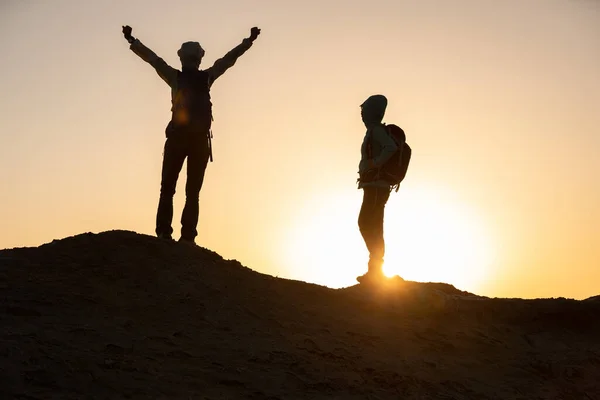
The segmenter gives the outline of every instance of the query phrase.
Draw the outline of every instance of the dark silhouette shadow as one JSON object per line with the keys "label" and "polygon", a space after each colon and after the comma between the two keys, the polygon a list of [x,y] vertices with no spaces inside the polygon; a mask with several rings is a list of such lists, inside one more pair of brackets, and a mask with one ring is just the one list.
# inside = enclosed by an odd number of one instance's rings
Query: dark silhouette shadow
{"label": "dark silhouette shadow", "polygon": [[172,117],[165,130],[166,138],[162,168],[161,184],[155,231],[158,237],[172,241],[173,199],[179,174],[187,157],[187,180],[185,188],[186,199],[181,219],[181,241],[193,244],[198,233],[197,228],[199,212],[199,194],[203,184],[205,173],[209,159],[212,161],[212,106],[210,90],[214,82],[236,63],[237,59],[249,49],[260,33],[260,29],[253,27],[250,36],[207,69],[199,70],[205,51],[198,42],[189,41],[183,43],[177,53],[180,59],[182,68],[178,70],[170,66],[161,58],[132,35],[132,27],[123,26],[123,35],[130,44],[130,49],[155,69],[157,73],[171,88],[172,96]]}
{"label": "dark silhouette shadow", "polygon": [[386,204],[393,189],[398,191],[400,184],[405,178],[411,158],[412,150],[406,142],[406,136],[403,130],[395,124],[382,124],[388,101],[384,95],[372,95],[361,106],[361,117],[367,129],[361,147],[361,159],[359,165],[358,187],[363,190],[363,199],[358,219],[358,225],[362,236],[369,252],[369,259],[367,273],[357,278],[359,283],[379,283],[385,279],[383,268],[385,251],[384,230],[384,213]]}

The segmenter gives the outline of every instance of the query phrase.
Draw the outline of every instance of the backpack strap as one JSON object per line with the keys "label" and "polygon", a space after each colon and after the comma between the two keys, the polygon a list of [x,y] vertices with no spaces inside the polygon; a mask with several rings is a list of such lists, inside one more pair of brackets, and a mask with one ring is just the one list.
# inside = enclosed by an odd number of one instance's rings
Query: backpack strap
{"label": "backpack strap", "polygon": [[372,145],[371,140],[372,140],[370,132],[371,131],[370,128],[367,132],[366,150],[367,152],[367,159],[371,159],[372,155]]}
{"label": "backpack strap", "polygon": [[208,134],[208,138],[209,156],[210,162],[213,162],[213,157],[212,140],[213,136],[212,131],[212,129],[210,129]]}
{"label": "backpack strap", "polygon": [[367,132],[367,155],[368,159],[372,159],[372,143],[371,145],[372,139],[372,134],[373,128],[374,130],[376,126],[383,126],[386,130],[387,133],[387,128],[385,123],[381,123],[381,124],[368,129]]}
{"label": "backpack strap", "polygon": [[[373,156],[372,151],[372,132],[375,127],[374,127],[367,129],[366,153],[367,151],[367,162],[372,159]],[[379,178],[381,170],[380,168],[376,170],[375,176],[370,180],[375,180],[379,179]],[[361,178],[357,179],[357,183],[361,180],[359,179]]]}

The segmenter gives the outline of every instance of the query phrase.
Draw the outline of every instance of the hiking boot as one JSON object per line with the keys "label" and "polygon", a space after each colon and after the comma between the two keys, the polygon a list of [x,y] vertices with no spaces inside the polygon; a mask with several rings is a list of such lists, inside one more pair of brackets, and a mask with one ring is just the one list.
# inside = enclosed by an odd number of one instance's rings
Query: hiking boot
{"label": "hiking boot", "polygon": [[367,271],[365,274],[356,278],[359,283],[368,283],[366,282],[372,283],[381,282],[385,280],[385,275],[383,272],[383,264],[384,262],[382,258],[377,257],[373,257],[369,259]]}
{"label": "hiking boot", "polygon": [[186,237],[180,237],[179,241],[177,242],[182,243],[191,246],[197,246],[194,239],[184,238]]}
{"label": "hiking boot", "polygon": [[383,282],[384,281],[386,277],[385,276],[382,272],[372,272],[372,271],[364,274],[356,278],[357,281],[362,284],[377,283]]}
{"label": "hiking boot", "polygon": [[170,234],[162,233],[158,235],[158,238],[163,240],[172,241],[174,240]]}

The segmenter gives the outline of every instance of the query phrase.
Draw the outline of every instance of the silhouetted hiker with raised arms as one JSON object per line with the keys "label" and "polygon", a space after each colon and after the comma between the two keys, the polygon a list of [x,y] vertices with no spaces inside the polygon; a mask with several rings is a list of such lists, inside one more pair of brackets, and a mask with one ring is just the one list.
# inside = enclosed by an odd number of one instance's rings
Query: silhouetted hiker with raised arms
{"label": "silhouetted hiker with raised arms", "polygon": [[356,279],[361,283],[381,281],[384,277],[383,268],[385,251],[384,232],[384,210],[392,189],[396,186],[397,190],[406,173],[412,150],[406,143],[406,138],[402,129],[395,125],[387,125],[382,123],[387,105],[387,98],[382,95],[372,95],[361,106],[361,117],[367,129],[361,148],[361,160],[359,164],[359,172],[358,187],[363,190],[363,200],[358,219],[359,228],[369,253],[368,272]]}
{"label": "silhouetted hiker with raised arms", "polygon": [[210,89],[215,80],[225,73],[251,46],[260,33],[260,29],[253,27],[250,36],[207,69],[199,70],[200,64],[205,52],[198,42],[191,41],[183,43],[177,53],[180,59],[182,67],[180,71],[170,66],[132,35],[132,27],[124,26],[122,30],[125,38],[130,44],[130,49],[142,59],[151,65],[162,79],[171,87],[172,107],[172,117],[166,129],[166,139],[164,150],[160,195],[156,220],[156,233],[159,238],[172,239],[173,199],[179,174],[187,156],[187,166],[186,199],[181,221],[182,226],[180,241],[194,243],[196,237],[199,212],[199,196],[209,158],[212,160],[211,132],[212,118],[212,104],[210,94]]}

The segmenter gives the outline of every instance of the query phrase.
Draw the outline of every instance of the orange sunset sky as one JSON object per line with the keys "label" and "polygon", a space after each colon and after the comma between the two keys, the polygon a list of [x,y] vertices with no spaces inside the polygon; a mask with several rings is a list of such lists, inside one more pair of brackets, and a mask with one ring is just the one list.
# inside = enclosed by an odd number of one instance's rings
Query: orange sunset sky
{"label": "orange sunset sky", "polygon": [[[121,25],[132,25],[134,35],[174,67],[180,67],[176,52],[182,42],[197,39],[205,49],[204,68],[248,36],[252,25],[263,30],[253,47],[213,86],[215,163],[209,164],[200,200],[199,244],[264,273],[337,287],[355,284],[355,277],[365,271],[367,256],[356,222],[362,194],[355,186],[363,129],[359,106],[370,94],[383,93],[390,99],[385,121],[403,126],[414,152],[409,173],[399,192],[391,195],[386,211],[387,273],[418,281],[443,281],[485,296],[586,298],[600,292],[600,2],[592,0],[446,0],[166,1],[3,0],[0,4],[0,183],[0,248],[33,246],[82,232],[126,229],[153,235],[159,188],[164,129],[170,117],[170,90],[152,69],[131,52],[121,33]],[[177,235],[183,199],[184,167],[176,193],[174,227]]]}

